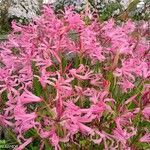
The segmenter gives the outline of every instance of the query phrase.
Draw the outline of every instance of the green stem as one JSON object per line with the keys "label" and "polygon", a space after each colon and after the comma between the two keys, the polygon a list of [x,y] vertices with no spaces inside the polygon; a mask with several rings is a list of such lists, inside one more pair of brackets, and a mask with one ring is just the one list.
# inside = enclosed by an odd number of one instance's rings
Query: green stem
{"label": "green stem", "polygon": [[45,107],[48,111],[51,117],[53,116],[51,109],[48,103],[44,100],[43,101],[44,103],[46,107]]}

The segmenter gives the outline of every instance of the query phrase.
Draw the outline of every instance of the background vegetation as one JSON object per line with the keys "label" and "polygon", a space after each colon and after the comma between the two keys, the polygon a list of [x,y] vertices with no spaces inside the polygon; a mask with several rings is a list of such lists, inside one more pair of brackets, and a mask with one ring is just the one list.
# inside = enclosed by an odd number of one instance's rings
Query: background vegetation
{"label": "background vegetation", "polygon": [[[118,0],[114,1],[110,0],[106,1],[107,0],[84,0],[80,2],[76,0],[57,0],[53,1],[49,0],[49,3],[54,7],[56,11],[63,10],[65,6],[67,6],[74,5],[77,11],[79,11],[83,10],[88,6],[90,9],[90,11],[99,15],[101,21],[103,21],[107,20],[112,17],[116,19],[124,21],[128,19],[129,18],[131,18],[135,20],[149,20],[150,18],[149,11],[150,13],[150,1],[148,0],[143,0],[145,1],[139,0],[131,0],[133,1],[125,0]],[[0,35],[4,35],[8,33],[10,30],[11,21],[14,19],[23,23],[27,22],[36,14],[38,15],[40,9],[43,4],[44,0],[35,0],[30,3],[25,0],[20,0],[18,5],[18,0],[1,0],[0,3]],[[16,14],[12,13],[12,9],[10,8],[16,9]],[[32,15],[33,13],[29,14],[31,11],[35,11],[34,12],[34,15]]]}

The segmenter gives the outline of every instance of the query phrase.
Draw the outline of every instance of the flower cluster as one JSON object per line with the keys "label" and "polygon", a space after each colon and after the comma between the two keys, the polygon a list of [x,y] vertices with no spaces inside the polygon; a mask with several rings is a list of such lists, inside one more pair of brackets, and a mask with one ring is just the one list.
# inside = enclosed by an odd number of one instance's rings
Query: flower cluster
{"label": "flower cluster", "polygon": [[[90,149],[90,147],[97,147],[108,150],[122,149],[126,150],[135,149],[146,144],[150,142],[150,133],[149,129],[150,113],[150,59],[147,23],[144,22],[139,29],[136,24],[130,20],[124,23],[117,23],[114,19],[101,23],[96,19],[76,13],[72,8],[66,8],[64,12],[56,15],[51,8],[44,7],[42,15],[28,25],[18,25],[14,22],[11,24],[13,29],[7,41],[0,44],[0,90],[2,109],[0,112],[0,125],[13,130],[20,145],[16,150],[21,150],[38,140],[40,141],[38,149],[46,149],[47,146],[52,146],[55,150],[60,149],[83,147],[83,149]],[[31,132],[35,134],[26,134]]]}

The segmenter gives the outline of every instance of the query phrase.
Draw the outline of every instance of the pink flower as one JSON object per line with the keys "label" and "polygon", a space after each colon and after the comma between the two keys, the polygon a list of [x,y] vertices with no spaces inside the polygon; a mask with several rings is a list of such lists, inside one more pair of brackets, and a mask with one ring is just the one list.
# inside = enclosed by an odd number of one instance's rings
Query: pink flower
{"label": "pink flower", "polygon": [[54,84],[49,80],[47,79],[49,79],[51,75],[54,75],[51,73],[47,72],[45,68],[42,68],[41,71],[41,75],[40,76],[36,75],[33,76],[38,78],[40,82],[44,89],[45,87],[46,89],[46,86],[47,84],[52,85]]}
{"label": "pink flower", "polygon": [[14,93],[16,95],[20,94],[19,93],[16,89],[15,87],[18,86],[17,79],[16,78],[17,76],[16,75],[12,75],[12,71],[14,70],[7,69],[9,70],[4,70],[0,68],[0,82],[1,80],[0,87],[0,93],[3,93],[1,92],[6,91],[10,93]]}
{"label": "pink flower", "polygon": [[56,108],[57,114],[57,118],[60,118],[62,114],[63,110],[63,101],[61,97],[58,97],[58,99],[56,99]]}
{"label": "pink flower", "polygon": [[95,63],[97,61],[104,61],[105,59],[105,58],[102,52],[103,52],[103,49],[99,43],[96,36],[97,35],[93,28],[92,24],[91,26],[88,27],[83,30],[82,31],[80,35],[80,39],[81,39],[79,51],[80,52],[88,56],[90,56],[90,59],[91,57],[93,63]]}
{"label": "pink flower", "polygon": [[21,103],[22,104],[26,104],[36,102],[41,102],[42,100],[42,99],[36,96],[30,92],[26,90],[19,98],[19,100]]}
{"label": "pink flower", "polygon": [[69,131],[72,135],[78,133],[76,132],[80,131],[85,134],[92,134],[93,132],[93,130],[89,127],[83,124],[86,122],[88,123],[89,122],[95,118],[95,115],[94,118],[90,114],[86,114],[87,111],[88,113],[88,108],[86,111],[86,109],[84,110],[83,108],[83,110],[79,108],[79,107],[75,105],[71,102],[69,103],[64,104],[67,106],[63,114],[64,121],[62,123],[64,124],[65,128],[69,130]]}
{"label": "pink flower", "polygon": [[134,31],[135,29],[135,25],[133,21],[129,20],[123,25],[123,27],[124,31],[129,33]]}
{"label": "pink flower", "polygon": [[36,66],[40,67],[44,67],[45,68],[49,67],[53,65],[52,60],[47,58],[48,59],[44,59],[38,56],[37,55],[36,59],[34,59],[32,60],[36,62]]}
{"label": "pink flower", "polygon": [[129,89],[133,89],[134,88],[134,84],[130,82],[127,80],[123,80],[122,82],[118,82],[118,83],[123,90],[123,91],[127,92]]}
{"label": "pink flower", "polygon": [[101,74],[97,74],[93,76],[92,76],[90,80],[90,84],[91,84],[95,86],[100,86],[98,87],[102,86],[103,81],[102,80],[102,75]]}
{"label": "pink flower", "polygon": [[148,120],[150,119],[150,107],[145,107],[142,111],[143,116]]}
{"label": "pink flower", "polygon": [[55,130],[51,130],[50,135],[51,133],[50,140],[52,144],[55,148],[55,150],[61,150],[61,149],[59,145],[59,138],[55,132]]}
{"label": "pink flower", "polygon": [[34,139],[30,138],[28,139],[22,144],[18,147],[13,150],[22,150],[28,145],[32,142],[32,140]]}
{"label": "pink flower", "polygon": [[90,79],[91,75],[92,75],[92,71],[87,70],[85,66],[81,64],[79,68],[77,69],[71,69],[70,72],[72,76],[80,80],[86,80]]}
{"label": "pink flower", "polygon": [[67,22],[68,23],[70,28],[73,29],[74,29],[78,30],[83,28],[85,23],[84,22],[83,20],[82,22],[81,16],[77,13],[75,11],[74,12],[72,7],[71,6],[70,8],[66,8],[65,11],[64,17]]}
{"label": "pink flower", "polygon": [[[106,110],[106,105],[102,102],[101,101],[96,104],[92,105],[91,106],[91,107],[87,109],[81,109],[82,112],[85,113],[85,114],[86,115],[82,117],[83,121],[87,120],[86,119],[87,116],[88,118],[88,122],[90,122],[94,119],[96,118],[100,118],[105,110]],[[84,118],[85,117],[85,120]]]}
{"label": "pink flower", "polygon": [[[95,136],[97,136],[97,138],[96,139],[92,137],[93,135],[91,137],[91,142],[92,140],[95,144],[99,144],[99,145],[103,142],[104,143],[104,147],[106,150],[110,149],[115,150],[119,147],[118,146],[117,144],[115,147],[114,142],[113,136],[103,131],[99,131],[95,130]],[[109,145],[107,142],[109,139]]]}
{"label": "pink flower", "polygon": [[141,137],[139,141],[141,142],[145,142],[150,143],[150,133],[146,133],[143,137]]}
{"label": "pink flower", "polygon": [[73,79],[74,78],[69,78],[69,77],[66,79],[61,76],[59,72],[56,72],[57,76],[58,79],[54,78],[51,77],[50,80],[52,81],[48,82],[48,83],[53,86],[56,90],[57,92],[56,99],[57,99],[61,96],[63,98],[70,96],[72,92],[72,88],[70,84]]}
{"label": "pink flower", "polygon": [[94,130],[91,128],[81,123],[79,123],[78,127],[79,125],[79,129],[83,134],[92,135],[94,134]]}
{"label": "pink flower", "polygon": [[127,129],[118,128],[117,128],[113,131],[114,135],[115,138],[117,138],[115,139],[119,141],[125,146],[127,142],[127,140],[134,136],[136,134],[136,130],[132,127],[128,128],[128,130],[131,130],[131,132],[128,132]]}
{"label": "pink flower", "polygon": [[10,121],[9,121],[5,118],[8,118],[1,115],[0,116],[0,125],[5,126],[9,126],[13,127],[15,125]]}
{"label": "pink flower", "polygon": [[116,123],[117,127],[113,130],[114,136],[114,138],[121,142],[123,145],[124,146],[126,146],[127,141],[137,133],[137,129],[133,128],[135,127],[130,126],[130,124],[129,119],[133,116],[132,113],[128,113],[126,116],[126,114],[122,116],[121,117],[116,119]]}
{"label": "pink flower", "polygon": [[150,101],[150,91],[148,87],[147,89],[149,90],[146,90],[146,87],[145,90],[143,94],[141,100],[142,98],[142,102],[143,106],[146,106]]}
{"label": "pink flower", "polygon": [[14,122],[15,126],[15,130],[20,134],[22,134],[31,128],[35,126],[35,118],[38,116],[34,113],[36,112],[28,113],[26,112],[26,108],[25,108],[20,104],[18,103],[16,107],[14,109],[14,114],[15,124]]}
{"label": "pink flower", "polygon": [[22,31],[22,28],[17,25],[15,21],[12,21],[12,24],[13,32],[18,32]]}

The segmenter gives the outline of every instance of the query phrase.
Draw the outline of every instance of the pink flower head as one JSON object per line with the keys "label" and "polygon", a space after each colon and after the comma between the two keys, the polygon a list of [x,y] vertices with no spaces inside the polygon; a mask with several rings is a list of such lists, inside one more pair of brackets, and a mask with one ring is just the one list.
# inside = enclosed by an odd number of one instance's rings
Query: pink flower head
{"label": "pink flower head", "polygon": [[87,70],[85,66],[81,64],[79,68],[77,69],[71,69],[70,72],[72,76],[80,80],[86,80],[90,79],[91,74],[92,76],[92,71]]}
{"label": "pink flower head", "polygon": [[113,131],[114,135],[114,137],[117,138],[115,139],[119,141],[125,146],[128,140],[129,139],[135,135],[136,134],[136,130],[132,127],[128,128],[132,131],[130,132],[129,132],[125,129],[119,128],[117,128]]}
{"label": "pink flower head", "polygon": [[3,126],[9,126],[13,127],[14,125],[14,124],[6,119],[7,118],[1,115],[0,116],[0,125]]}
{"label": "pink flower head", "polygon": [[59,145],[59,138],[55,132],[55,130],[51,130],[50,134],[51,134],[50,140],[52,144],[55,148],[55,150],[61,150],[60,146]]}
{"label": "pink flower head", "polygon": [[139,141],[141,142],[145,142],[150,143],[150,133],[146,133],[143,137],[141,137]]}
{"label": "pink flower head", "polygon": [[26,90],[20,97],[19,99],[21,103],[22,104],[26,104],[36,102],[41,102],[42,100],[42,99],[36,96],[30,92]]}
{"label": "pink flower head", "polygon": [[145,107],[142,111],[143,116],[148,120],[150,120],[150,107]]}
{"label": "pink flower head", "polygon": [[14,109],[15,126],[15,130],[21,134],[22,134],[28,130],[35,126],[35,118],[38,116],[34,113],[36,112],[29,113],[26,113],[26,107],[25,109],[22,105],[18,104]]}
{"label": "pink flower head", "polygon": [[22,150],[28,145],[29,145],[32,141],[34,139],[31,138],[27,139],[23,144],[19,144],[21,145],[13,150]]}

